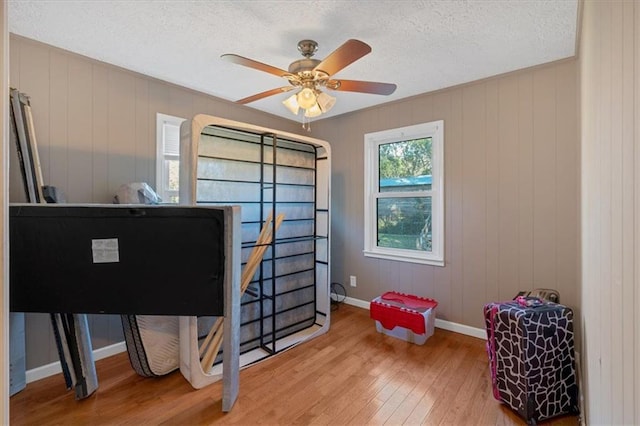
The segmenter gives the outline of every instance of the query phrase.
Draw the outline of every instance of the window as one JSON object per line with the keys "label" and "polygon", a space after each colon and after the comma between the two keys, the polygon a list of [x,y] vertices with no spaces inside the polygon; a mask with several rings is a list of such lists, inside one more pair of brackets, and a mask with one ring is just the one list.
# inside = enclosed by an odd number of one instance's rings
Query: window
{"label": "window", "polygon": [[365,134],[365,256],[433,265],[444,266],[444,201],[443,145],[444,125],[443,120],[390,130]]}
{"label": "window", "polygon": [[157,113],[157,144],[156,167],[156,191],[164,203],[178,203],[179,185],[180,124],[186,119]]}

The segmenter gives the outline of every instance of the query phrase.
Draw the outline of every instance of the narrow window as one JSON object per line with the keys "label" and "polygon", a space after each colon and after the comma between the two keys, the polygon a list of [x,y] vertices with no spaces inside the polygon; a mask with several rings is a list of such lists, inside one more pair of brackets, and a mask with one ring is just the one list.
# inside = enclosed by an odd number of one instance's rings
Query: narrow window
{"label": "narrow window", "polygon": [[180,125],[185,119],[159,113],[157,115],[157,144],[156,167],[156,191],[161,198],[163,203],[178,203],[179,185],[180,130]]}
{"label": "narrow window", "polygon": [[444,266],[444,194],[443,145],[444,125],[443,120],[406,127],[365,134],[365,240],[364,255],[373,257]]}

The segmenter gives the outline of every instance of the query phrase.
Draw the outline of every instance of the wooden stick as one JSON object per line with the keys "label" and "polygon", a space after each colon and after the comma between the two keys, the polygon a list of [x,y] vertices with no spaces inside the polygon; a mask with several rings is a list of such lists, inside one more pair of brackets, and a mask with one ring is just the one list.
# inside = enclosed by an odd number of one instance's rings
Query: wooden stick
{"label": "wooden stick", "polygon": [[[253,277],[253,273],[249,274],[253,268],[255,274],[255,269],[260,263],[264,254],[268,248],[268,245],[272,242],[272,238],[274,230],[270,229],[265,235],[265,238],[261,242],[260,246],[254,247],[254,251],[250,257],[250,259],[245,266],[245,273],[243,273],[244,279]],[[275,229],[276,232],[279,227],[284,219],[284,214],[280,214],[276,219]]]}
{"label": "wooden stick", "polygon": [[221,327],[223,323],[223,317],[218,317],[215,322],[199,349],[199,356],[202,357],[202,356],[209,344],[214,335]]}
{"label": "wooden stick", "polygon": [[[242,294],[245,291],[254,274],[257,267],[260,263],[268,247],[267,245],[271,243],[272,235],[272,230],[268,229],[259,241],[258,240],[246,264],[242,274],[241,280],[242,286],[241,284]],[[285,215],[281,214],[276,219],[276,230],[278,229]]]}
{"label": "wooden stick", "polygon": [[[263,243],[266,236],[270,228],[273,217],[273,211],[271,210],[268,215],[258,237],[256,241],[256,245],[261,244]],[[255,250],[255,245],[254,248]]]}
{"label": "wooden stick", "polygon": [[248,287],[251,280],[255,274],[257,267],[260,263],[266,251],[267,247],[265,246],[259,246],[261,247],[256,247],[256,249],[252,256],[246,264],[242,274],[241,281],[241,292],[244,293]]}
{"label": "wooden stick", "polygon": [[201,363],[204,372],[209,373],[211,369],[219,351],[223,338],[224,333],[223,328],[220,328],[215,334],[210,347],[207,351]]}
{"label": "wooden stick", "polygon": [[270,231],[266,236],[266,240],[262,246],[256,246],[246,265],[241,278],[241,292],[244,293],[248,287],[255,273],[257,268],[261,262],[265,252],[268,248],[267,244],[271,244],[272,240],[273,232],[278,230],[284,218],[284,214],[279,214],[276,219],[275,229]]}
{"label": "wooden stick", "polygon": [[270,211],[269,215],[264,225],[248,259],[246,263],[242,274],[241,281],[242,283],[246,279],[246,275],[248,270],[252,268],[252,264],[256,263],[256,260],[260,258],[260,251],[264,248],[266,244],[269,244],[271,232],[270,228],[272,219],[272,211]]}
{"label": "wooden stick", "polygon": [[[241,296],[244,294],[251,280],[267,249],[267,244],[271,243],[273,234],[279,227],[284,219],[284,213],[277,216],[274,230],[271,229],[271,224],[273,213],[274,212],[270,211],[266,221],[258,237],[243,271],[241,279]],[[200,348],[201,364],[203,371],[207,374],[211,369],[219,351],[221,345],[224,332],[222,326],[224,319],[222,316],[212,328],[209,332],[203,344]],[[207,347],[209,341],[211,341],[211,345]],[[204,351],[204,357],[201,356]]]}
{"label": "wooden stick", "polygon": [[[219,317],[213,327],[211,328],[206,337],[205,340],[199,349],[199,356],[202,357],[210,342],[214,335],[222,325],[223,317]],[[266,234],[273,217],[273,211],[269,211],[269,213],[264,225],[262,228],[257,240],[256,245],[264,240]],[[255,245],[249,258],[254,255],[256,247]]]}

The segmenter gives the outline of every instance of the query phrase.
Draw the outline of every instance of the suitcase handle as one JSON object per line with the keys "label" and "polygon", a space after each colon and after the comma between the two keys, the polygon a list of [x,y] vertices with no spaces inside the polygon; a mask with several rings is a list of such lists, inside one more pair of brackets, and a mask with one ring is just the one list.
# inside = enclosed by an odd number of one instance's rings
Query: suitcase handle
{"label": "suitcase handle", "polygon": [[535,308],[537,307],[544,306],[547,304],[545,301],[538,297],[526,296],[517,296],[515,300],[519,305],[523,307],[528,307]]}

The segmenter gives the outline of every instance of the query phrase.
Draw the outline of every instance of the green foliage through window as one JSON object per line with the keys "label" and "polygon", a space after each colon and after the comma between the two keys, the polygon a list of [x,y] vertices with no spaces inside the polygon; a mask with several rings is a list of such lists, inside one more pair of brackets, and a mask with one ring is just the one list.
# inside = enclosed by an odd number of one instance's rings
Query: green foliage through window
{"label": "green foliage through window", "polygon": [[412,197],[408,198],[378,198],[377,211],[378,246],[403,249],[431,251],[432,247],[431,234],[431,197]]}
{"label": "green foliage through window", "polygon": [[[377,246],[382,247],[417,250],[431,251],[431,197],[420,196],[412,197],[395,197],[390,194],[377,200],[377,225],[378,235]],[[379,193],[426,191],[431,189],[432,147],[432,137],[382,144],[378,147],[379,171]]]}
{"label": "green foliage through window", "polygon": [[432,165],[432,137],[420,139],[384,144],[379,145],[379,175],[380,179],[406,177],[412,177],[424,175],[431,175]]}

